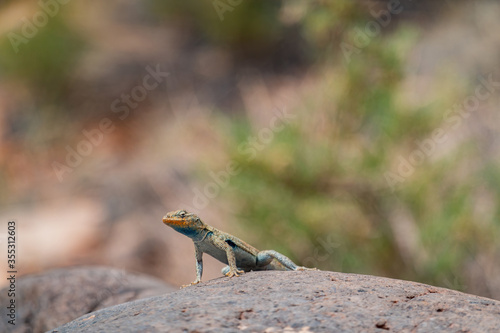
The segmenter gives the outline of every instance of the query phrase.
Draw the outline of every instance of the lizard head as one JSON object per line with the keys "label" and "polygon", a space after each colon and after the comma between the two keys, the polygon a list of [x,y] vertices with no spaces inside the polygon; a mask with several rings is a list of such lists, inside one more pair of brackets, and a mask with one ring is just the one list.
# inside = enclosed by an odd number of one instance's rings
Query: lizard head
{"label": "lizard head", "polygon": [[206,226],[196,214],[189,213],[184,210],[178,210],[167,213],[163,218],[163,223],[188,236],[195,234],[200,230],[205,229]]}

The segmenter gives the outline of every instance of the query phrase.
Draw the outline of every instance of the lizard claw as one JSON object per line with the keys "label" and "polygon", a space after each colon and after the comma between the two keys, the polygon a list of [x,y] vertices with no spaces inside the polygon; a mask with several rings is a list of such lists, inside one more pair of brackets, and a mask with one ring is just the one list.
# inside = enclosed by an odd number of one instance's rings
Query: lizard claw
{"label": "lizard claw", "polygon": [[187,285],[183,285],[182,284],[181,289],[194,285],[198,284],[202,281],[200,280],[195,280],[195,281]]}
{"label": "lizard claw", "polygon": [[299,271],[313,270],[317,271],[319,269],[315,268],[309,268],[301,266],[299,266],[294,270]]}
{"label": "lizard claw", "polygon": [[243,274],[244,272],[243,270],[239,270],[235,269],[237,270],[231,270],[225,274],[225,276],[230,277],[236,276],[236,277],[241,275],[238,274]]}

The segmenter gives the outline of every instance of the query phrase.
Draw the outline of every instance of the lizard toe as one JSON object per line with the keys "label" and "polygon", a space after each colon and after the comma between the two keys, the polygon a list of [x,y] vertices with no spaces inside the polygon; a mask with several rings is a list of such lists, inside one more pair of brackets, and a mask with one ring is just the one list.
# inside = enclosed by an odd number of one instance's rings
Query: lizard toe
{"label": "lizard toe", "polygon": [[225,274],[228,277],[232,277],[237,276],[235,277],[239,276],[245,272],[242,270],[236,270],[234,271],[230,271]]}
{"label": "lizard toe", "polygon": [[319,270],[316,268],[309,268],[301,266],[299,266],[294,270],[299,271],[315,270]]}
{"label": "lizard toe", "polygon": [[183,285],[182,284],[181,289],[184,288],[194,285],[198,284],[202,281],[199,280],[197,280],[187,285]]}

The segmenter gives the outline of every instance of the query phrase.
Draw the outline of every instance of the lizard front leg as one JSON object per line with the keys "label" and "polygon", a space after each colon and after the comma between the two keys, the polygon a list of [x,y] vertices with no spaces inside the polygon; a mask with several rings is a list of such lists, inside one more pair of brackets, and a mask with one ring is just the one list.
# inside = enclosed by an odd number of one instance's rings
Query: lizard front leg
{"label": "lizard front leg", "polygon": [[195,248],[196,266],[196,280],[191,283],[192,284],[187,285],[183,285],[182,288],[200,283],[203,272],[203,258],[202,260],[203,253],[196,244],[194,244]]}
{"label": "lizard front leg", "polygon": [[224,242],[220,242],[219,244],[216,244],[225,250],[227,258],[228,263],[228,267],[226,267],[223,271],[225,276],[229,277],[238,276],[244,272],[243,270],[239,270],[236,265],[236,259],[235,254],[233,249],[228,243]]}

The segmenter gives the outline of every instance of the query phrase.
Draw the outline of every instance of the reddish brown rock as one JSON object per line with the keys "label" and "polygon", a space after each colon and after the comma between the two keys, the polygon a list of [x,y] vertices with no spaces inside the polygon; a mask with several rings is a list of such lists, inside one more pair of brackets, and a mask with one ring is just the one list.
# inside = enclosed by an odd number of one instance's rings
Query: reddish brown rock
{"label": "reddish brown rock", "polygon": [[51,332],[234,332],[238,331],[251,332],[422,332],[500,332],[500,302],[459,292],[418,283],[371,276],[316,271],[288,272],[267,271],[247,273],[237,278],[220,278],[165,295],[148,298],[111,307],[88,314],[56,329]]}
{"label": "reddish brown rock", "polygon": [[80,267],[76,268],[64,268],[45,272],[40,274],[24,276],[16,280],[16,293],[15,300],[17,317],[14,325],[9,324],[6,311],[10,298],[6,297],[7,293],[6,287],[0,291],[0,304],[2,319],[0,323],[0,332],[43,332],[61,325],[88,313],[114,305],[155,295],[163,294],[177,289],[170,286],[159,280],[148,276],[126,272],[122,270],[102,267]]}

